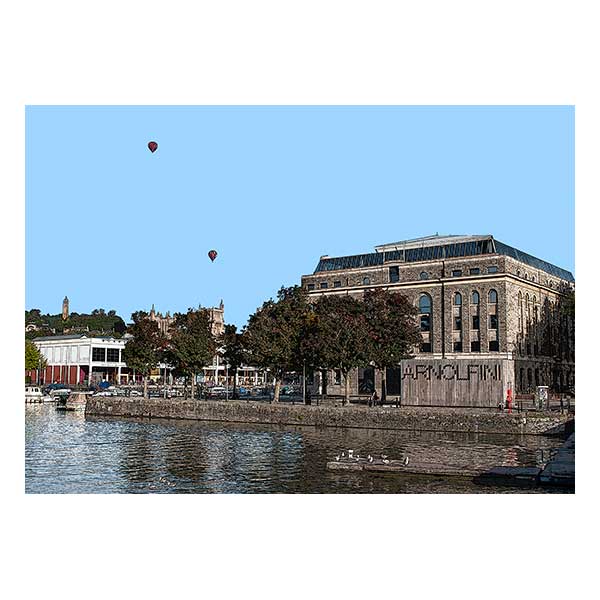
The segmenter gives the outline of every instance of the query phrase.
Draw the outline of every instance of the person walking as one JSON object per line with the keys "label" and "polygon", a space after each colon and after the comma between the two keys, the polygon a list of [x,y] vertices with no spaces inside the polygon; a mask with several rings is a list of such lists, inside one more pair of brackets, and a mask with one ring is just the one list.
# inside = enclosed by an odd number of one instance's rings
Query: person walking
{"label": "person walking", "polygon": [[376,406],[378,401],[378,395],[376,391],[375,389],[370,397],[369,406]]}

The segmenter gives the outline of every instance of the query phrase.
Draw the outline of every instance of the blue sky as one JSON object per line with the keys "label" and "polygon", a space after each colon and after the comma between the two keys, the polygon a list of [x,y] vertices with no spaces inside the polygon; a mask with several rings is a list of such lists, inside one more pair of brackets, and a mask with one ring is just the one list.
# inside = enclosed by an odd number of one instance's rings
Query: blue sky
{"label": "blue sky", "polygon": [[[433,234],[492,234],[498,239],[574,272],[574,109],[570,107],[174,107],[40,107],[26,109],[26,307],[58,314],[64,295],[70,298],[72,311],[88,312],[97,307],[113,309],[127,320],[134,310],[185,311],[189,306],[213,306],[224,299],[226,321],[243,327],[249,315],[281,286],[299,283],[301,275],[313,272],[321,254],[338,255],[367,253],[377,244]],[[160,145],[153,155],[146,146],[152,139]],[[213,264],[206,255],[213,248],[220,254]]]}

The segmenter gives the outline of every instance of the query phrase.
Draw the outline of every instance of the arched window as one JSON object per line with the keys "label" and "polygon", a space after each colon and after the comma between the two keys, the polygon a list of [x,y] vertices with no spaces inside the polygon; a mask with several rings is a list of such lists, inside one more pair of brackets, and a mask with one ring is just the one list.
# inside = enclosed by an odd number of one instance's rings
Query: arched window
{"label": "arched window", "polygon": [[426,272],[421,272],[419,276],[419,277],[421,280],[425,280],[429,278],[429,274]]}
{"label": "arched window", "polygon": [[363,285],[370,285],[370,278],[368,277],[364,277],[363,280]]}
{"label": "arched window", "polygon": [[462,296],[461,294],[457,292],[454,296],[454,305],[456,306],[460,306],[462,303]]}
{"label": "arched window", "polygon": [[420,331],[426,332],[431,331],[431,320],[432,304],[431,297],[427,294],[422,294],[419,299],[420,325]]}
{"label": "arched window", "polygon": [[523,320],[524,316],[523,309],[523,299],[522,294],[519,290],[518,296],[519,310],[519,329],[522,334],[523,330]]}
{"label": "arched window", "polygon": [[421,313],[430,313],[431,311],[431,297],[427,294],[422,294],[419,300],[419,308]]}
{"label": "arched window", "polygon": [[489,292],[488,299],[489,303],[494,304],[498,303],[497,302],[497,294],[496,290],[492,289]]}
{"label": "arched window", "polygon": [[472,304],[475,305],[479,305],[480,301],[480,296],[478,292],[477,291],[473,291],[472,294]]}

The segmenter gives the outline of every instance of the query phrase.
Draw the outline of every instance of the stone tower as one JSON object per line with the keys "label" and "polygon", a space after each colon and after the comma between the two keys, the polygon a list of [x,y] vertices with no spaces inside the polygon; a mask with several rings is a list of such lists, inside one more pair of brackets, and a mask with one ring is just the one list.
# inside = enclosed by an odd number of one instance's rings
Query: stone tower
{"label": "stone tower", "polygon": [[69,300],[67,296],[65,296],[65,297],[62,304],[62,320],[64,321],[68,319],[69,317]]}

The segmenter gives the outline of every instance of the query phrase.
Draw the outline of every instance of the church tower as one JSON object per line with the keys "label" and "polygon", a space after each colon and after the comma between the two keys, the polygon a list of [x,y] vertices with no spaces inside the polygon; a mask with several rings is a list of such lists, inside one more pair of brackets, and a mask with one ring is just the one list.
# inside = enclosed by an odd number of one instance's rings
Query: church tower
{"label": "church tower", "polygon": [[69,317],[69,300],[67,296],[65,296],[65,297],[62,304],[62,320],[64,321],[68,319]]}

